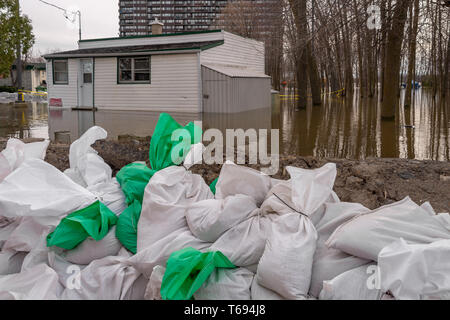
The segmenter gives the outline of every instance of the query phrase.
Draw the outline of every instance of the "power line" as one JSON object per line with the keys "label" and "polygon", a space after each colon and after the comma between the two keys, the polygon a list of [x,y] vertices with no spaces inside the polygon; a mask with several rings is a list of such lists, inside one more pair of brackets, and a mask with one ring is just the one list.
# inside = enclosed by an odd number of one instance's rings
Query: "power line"
{"label": "power line", "polygon": [[[51,6],[61,10],[65,12],[67,12],[67,10],[54,4],[47,2],[43,0],[38,0],[43,3]],[[74,13],[76,12],[71,12]]]}
{"label": "power line", "polygon": [[[59,9],[59,10],[64,11],[64,17],[68,20],[72,22],[72,23],[75,22],[75,17],[78,13],[79,19],[79,40],[81,40],[81,11],[79,11],[79,10],[75,12],[73,11],[69,11],[59,6],[48,2],[43,0],[37,0],[45,4],[53,7]],[[70,13],[75,16],[72,17],[74,18],[69,18],[68,13]]]}

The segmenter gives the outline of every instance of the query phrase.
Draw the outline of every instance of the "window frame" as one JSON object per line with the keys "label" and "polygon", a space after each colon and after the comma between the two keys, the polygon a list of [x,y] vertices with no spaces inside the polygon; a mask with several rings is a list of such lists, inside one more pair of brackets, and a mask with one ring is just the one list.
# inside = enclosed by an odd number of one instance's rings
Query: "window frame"
{"label": "window frame", "polygon": [[[54,85],[68,85],[69,83],[69,59],[67,58],[60,58],[56,59],[52,59],[52,81]],[[57,81],[55,78],[55,73],[56,75],[55,68],[55,62],[62,62],[60,61],[64,61],[66,62],[67,72],[67,81]],[[60,73],[63,71],[57,71]]]}
{"label": "window frame", "polygon": [[[117,57],[117,85],[136,84],[151,84],[151,73],[152,75],[151,68],[151,55],[147,55],[149,56],[125,56]],[[146,58],[148,59],[149,69],[148,67],[149,80],[135,80],[136,69],[135,68],[135,60],[138,59],[144,59]],[[120,61],[122,59],[131,59],[131,75],[132,79],[130,80],[121,80],[120,77],[121,76]],[[136,72],[139,73],[144,73],[141,71],[145,69],[139,69],[137,70],[142,72]]]}

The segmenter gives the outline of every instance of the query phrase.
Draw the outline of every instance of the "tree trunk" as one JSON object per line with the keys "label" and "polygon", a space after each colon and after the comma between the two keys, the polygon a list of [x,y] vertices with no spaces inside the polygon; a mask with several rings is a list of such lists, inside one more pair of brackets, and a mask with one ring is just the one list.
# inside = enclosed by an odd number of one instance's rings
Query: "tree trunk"
{"label": "tree trunk", "polygon": [[[405,102],[405,107],[410,106],[411,102],[412,87],[413,75],[414,68],[416,60],[416,37],[418,29],[419,5],[419,0],[415,0],[414,5],[414,12],[411,18],[410,39],[409,48],[408,71],[406,83]],[[412,9],[410,12],[412,13]]]}
{"label": "tree trunk", "polygon": [[381,114],[383,118],[393,118],[398,107],[399,101],[398,97],[399,89],[399,82],[401,62],[401,48],[403,40],[403,33],[407,16],[408,9],[410,2],[409,0],[398,0],[394,12],[387,37],[385,64],[385,70],[383,90],[384,94]]}

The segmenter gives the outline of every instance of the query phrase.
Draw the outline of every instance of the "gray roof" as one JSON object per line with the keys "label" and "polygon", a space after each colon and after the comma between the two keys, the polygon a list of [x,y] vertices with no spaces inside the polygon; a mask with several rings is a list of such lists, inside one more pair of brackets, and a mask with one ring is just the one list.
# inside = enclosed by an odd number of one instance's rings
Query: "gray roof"
{"label": "gray roof", "polygon": [[133,55],[142,55],[148,53],[152,53],[174,51],[184,51],[188,50],[199,51],[208,49],[223,44],[223,40],[217,40],[213,41],[192,42],[186,43],[175,43],[163,44],[145,45],[131,46],[113,47],[91,48],[82,49],[60,52],[45,55],[44,58],[49,59],[54,58],[87,57],[104,56],[102,57],[110,56]]}

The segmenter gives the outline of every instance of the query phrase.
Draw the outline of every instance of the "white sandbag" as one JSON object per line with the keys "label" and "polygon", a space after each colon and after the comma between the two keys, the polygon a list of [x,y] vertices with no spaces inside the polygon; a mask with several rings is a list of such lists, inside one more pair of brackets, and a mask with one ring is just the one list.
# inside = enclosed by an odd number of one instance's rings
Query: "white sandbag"
{"label": "white sandbag", "polygon": [[141,281],[140,276],[142,275],[135,268],[128,263],[128,259],[130,255],[125,249],[121,249],[118,256],[108,257],[98,260],[94,260],[79,273],[79,286],[67,287],[62,294],[61,299],[66,300],[123,300],[129,298],[130,293],[136,281]]}
{"label": "white sandbag", "polygon": [[58,280],[58,276],[54,270],[44,264],[41,264],[25,272],[4,276],[0,276],[0,300],[57,300],[60,296],[62,291],[62,287]]}
{"label": "white sandbag", "polygon": [[192,166],[197,164],[201,164],[203,160],[203,153],[205,149],[205,147],[202,143],[199,143],[192,145],[189,151],[184,160],[183,165],[188,171]]}
{"label": "white sandbag", "polygon": [[161,292],[161,288],[162,282],[166,268],[162,266],[158,265],[159,266],[155,266],[148,282],[144,296],[145,300],[162,300]]}
{"label": "white sandbag", "polygon": [[405,300],[414,299],[450,299],[450,240],[444,240],[438,241],[428,244],[408,244],[404,239],[400,239],[382,249],[378,258],[382,290],[386,292],[389,291],[397,299]]}
{"label": "white sandbag", "polygon": [[153,268],[158,265],[166,265],[169,258],[172,253],[188,247],[191,247],[197,250],[204,252],[211,246],[211,244],[200,240],[192,234],[188,227],[186,227],[179,229],[175,232],[169,234],[151,245],[147,246],[129,259],[129,263],[134,266],[137,270],[145,275],[149,279],[153,271]]}
{"label": "white sandbag", "polygon": [[202,286],[199,290],[194,293],[195,300],[251,300],[251,286],[254,276],[254,274],[245,268],[229,269],[216,268],[205,283]]}
{"label": "white sandbag", "polygon": [[333,163],[329,163],[320,168],[312,170],[292,167],[286,167],[286,169],[289,173],[291,177],[292,189],[292,201],[296,206],[296,210],[311,217],[314,212],[328,200],[333,191],[333,187],[337,172],[336,165]]}
{"label": "white sandbag", "polygon": [[134,282],[130,288],[125,294],[123,297],[123,300],[145,300],[145,296],[144,298],[145,292],[149,281],[150,280],[143,275],[140,275]]}
{"label": "white sandbag", "polygon": [[[296,206],[293,201],[292,183],[292,179],[288,180],[282,181],[276,183],[269,192],[266,196],[265,200],[261,206],[261,213],[262,215],[271,213],[275,213],[279,215],[288,214],[293,212],[293,210]],[[340,201],[336,193],[333,190],[328,197],[324,201],[313,213],[309,215],[312,223],[315,225],[321,220],[324,214],[325,210],[325,204],[330,203],[339,203]]]}
{"label": "white sandbag", "polygon": [[265,248],[267,238],[270,234],[272,222],[279,216],[275,214],[270,214],[263,216],[261,216],[258,209],[258,214],[242,222],[228,230],[211,245],[210,250],[213,251],[220,251],[235,265],[241,267],[248,267],[259,263]]}
{"label": "white sandbag", "polygon": [[[44,231],[37,239],[35,244],[31,250],[26,256],[24,260],[22,265],[21,272],[25,272],[34,268],[39,265],[44,264],[49,265],[48,257],[49,255],[50,249],[47,245],[47,241],[46,241],[48,233],[47,231]],[[53,250],[59,253],[64,249],[55,247]]]}
{"label": "white sandbag", "polygon": [[20,218],[16,219],[12,218],[0,217],[0,251],[1,251],[6,241],[10,236],[15,229],[16,229],[20,222]]}
{"label": "white sandbag", "polygon": [[96,242],[93,238],[89,237],[80,244],[75,248],[71,250],[65,250],[62,257],[69,262],[80,265],[87,265],[95,260],[104,258],[110,256],[116,256],[122,247],[121,243],[117,239],[115,234],[116,226],[112,227],[104,238]]}
{"label": "white sandbag", "polygon": [[184,167],[172,166],[159,171],[152,177],[145,190],[141,214],[138,224],[137,241],[137,252],[141,251],[174,232],[184,232],[188,227],[185,215],[186,207],[196,202],[208,199],[212,199],[213,195],[208,186],[200,175],[193,174],[185,169]]}
{"label": "white sandbag", "polygon": [[13,250],[4,250],[0,252],[0,275],[7,275],[16,273],[20,273],[24,258],[29,253],[27,252],[17,252]]}
{"label": "white sandbag", "polygon": [[225,232],[236,225],[258,213],[254,199],[245,195],[237,195],[235,196],[230,196],[224,199],[210,199],[197,202],[187,207],[186,212],[186,219],[192,233],[201,240],[208,242],[214,242]]}
{"label": "white sandbag", "polygon": [[49,140],[45,140],[41,142],[37,142],[31,143],[26,144],[21,141],[17,139],[12,138],[8,140],[6,148],[0,153],[0,182],[2,182],[6,176],[19,167],[25,160],[32,159],[39,159],[44,160],[48,146],[50,142]]}
{"label": "white sandbag", "polygon": [[36,245],[39,241],[43,233],[48,234],[55,227],[59,224],[61,218],[52,216],[46,217],[37,217],[25,216],[17,219],[18,225],[10,235],[3,245],[3,250],[10,250],[30,252]]}
{"label": "white sandbag", "polygon": [[87,265],[77,265],[69,262],[63,258],[56,252],[51,249],[48,253],[48,265],[58,274],[59,281],[63,288],[72,287],[76,286],[79,278],[77,278],[80,273]]}
{"label": "white sandbag", "polygon": [[91,146],[93,144],[98,140],[105,139],[107,138],[107,133],[102,127],[94,126],[89,129],[77,140],[72,143],[70,147],[69,156],[70,168],[65,171],[65,174],[71,177],[77,183],[83,182],[82,186],[92,186],[99,183],[103,183],[109,181],[112,175],[112,171],[111,169]]}
{"label": "white sandbag", "polygon": [[17,169],[9,175],[5,179],[0,185],[0,211],[2,216],[13,218],[23,216],[60,217],[86,207],[96,201],[95,196],[84,188],[78,185],[60,171],[51,165],[39,159],[31,159],[26,161]]}
{"label": "white sandbag", "polygon": [[341,274],[333,279],[328,281],[324,281],[322,290],[319,297],[320,300],[381,300],[383,295],[383,291],[373,286],[370,278],[373,274],[370,268],[371,266],[376,268],[376,265],[371,264],[367,264]]}
{"label": "white sandbag", "polygon": [[450,216],[446,214],[431,216],[428,211],[417,205],[408,196],[403,200],[357,216],[337,228],[327,241],[326,245],[333,248],[338,249],[352,255],[371,260],[376,261],[380,252],[384,247],[403,237],[408,243],[425,244],[431,243],[443,239],[450,239]]}
{"label": "white sandbag", "polygon": [[318,235],[317,247],[314,255],[312,271],[312,275],[310,289],[310,296],[318,297],[322,289],[323,281],[333,279],[340,274],[358,267],[369,263],[369,260],[349,255],[339,250],[333,248],[329,248],[324,244],[337,227],[361,213],[365,213],[371,210],[357,203],[339,202],[341,203],[326,203],[324,213],[319,221],[315,225]]}
{"label": "white sandbag", "polygon": [[120,185],[116,179],[117,178],[113,178],[106,182],[97,184],[93,186],[88,186],[87,190],[91,192],[105,205],[118,216],[128,207],[125,196]]}
{"label": "white sandbag", "polygon": [[259,263],[256,277],[259,284],[278,293],[285,298],[290,300],[303,299],[308,295],[310,283],[313,258],[316,246],[317,237],[317,233],[309,218],[295,212],[290,214],[280,216],[273,222],[271,234],[268,238],[264,252]]}
{"label": "white sandbag", "polygon": [[272,180],[269,176],[258,171],[247,167],[235,165],[234,163],[227,161],[222,167],[216,186],[216,190],[215,199],[224,199],[229,196],[237,195],[238,194],[250,196],[254,199],[258,207],[261,205],[272,186]]}
{"label": "white sandbag", "polygon": [[44,160],[45,158],[47,149],[50,143],[50,140],[45,140],[43,141],[30,143],[26,143],[24,146],[24,160],[31,159],[35,158],[38,159]]}
{"label": "white sandbag", "polygon": [[253,279],[251,287],[251,299],[254,300],[285,300],[285,298],[284,298],[275,292],[260,285],[259,284],[257,280],[257,279],[256,275]]}

